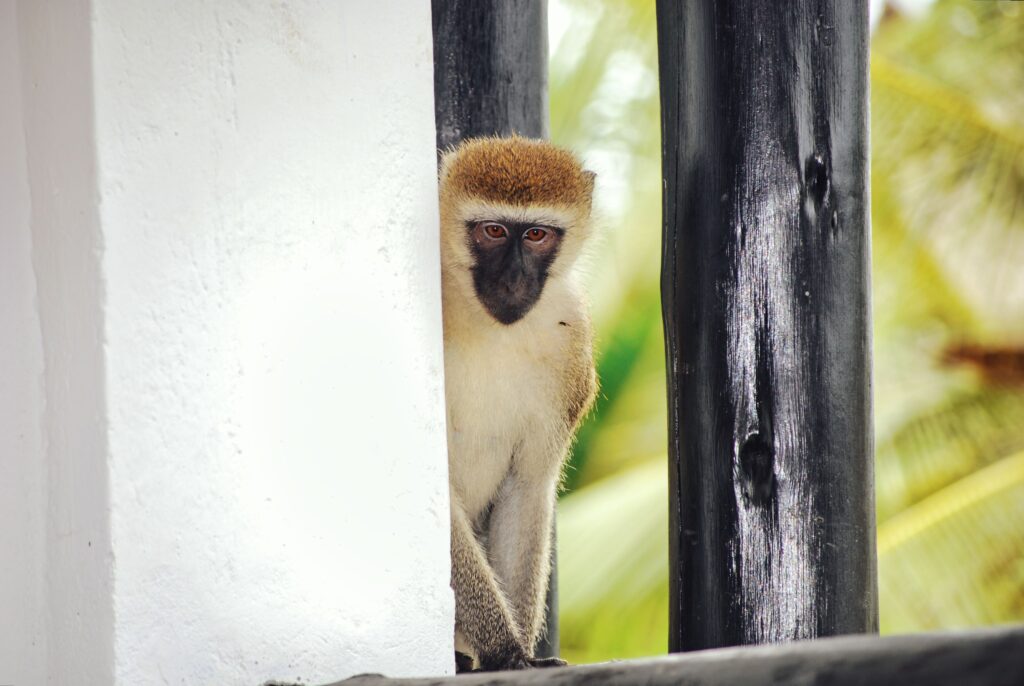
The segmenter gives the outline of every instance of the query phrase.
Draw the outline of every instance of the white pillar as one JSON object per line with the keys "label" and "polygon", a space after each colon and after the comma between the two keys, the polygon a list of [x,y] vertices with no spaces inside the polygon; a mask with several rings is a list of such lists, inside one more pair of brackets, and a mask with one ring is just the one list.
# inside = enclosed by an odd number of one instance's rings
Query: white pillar
{"label": "white pillar", "polygon": [[43,390],[43,357],[32,256],[30,221],[30,198],[27,174],[15,5],[12,0],[0,0],[0,684],[45,684],[47,647],[45,590],[46,502],[42,430]]}
{"label": "white pillar", "polygon": [[26,1],[17,5],[34,259],[45,366],[46,557],[49,678],[55,683],[259,683],[267,678],[319,683],[370,670],[396,675],[451,673],[453,604],[449,581],[448,514],[429,3],[331,2],[270,3],[91,1],[52,6]]}

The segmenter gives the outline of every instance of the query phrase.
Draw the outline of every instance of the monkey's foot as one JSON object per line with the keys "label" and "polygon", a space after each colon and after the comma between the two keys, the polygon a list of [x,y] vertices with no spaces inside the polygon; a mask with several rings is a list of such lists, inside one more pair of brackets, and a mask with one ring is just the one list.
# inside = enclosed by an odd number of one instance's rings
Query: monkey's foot
{"label": "monkey's foot", "polygon": [[455,655],[456,673],[464,673],[473,671],[474,660],[472,656],[455,650]]}
{"label": "monkey's foot", "polygon": [[484,672],[493,671],[507,671],[534,668],[544,668],[566,666],[567,662],[556,657],[538,658],[514,655],[510,655],[495,659],[482,658],[480,666],[476,671]]}
{"label": "monkey's foot", "polygon": [[512,654],[510,655],[501,655],[491,656],[481,655],[478,662],[478,667],[475,671],[481,672],[502,671],[508,671],[525,669],[530,666],[526,657],[521,655]]}

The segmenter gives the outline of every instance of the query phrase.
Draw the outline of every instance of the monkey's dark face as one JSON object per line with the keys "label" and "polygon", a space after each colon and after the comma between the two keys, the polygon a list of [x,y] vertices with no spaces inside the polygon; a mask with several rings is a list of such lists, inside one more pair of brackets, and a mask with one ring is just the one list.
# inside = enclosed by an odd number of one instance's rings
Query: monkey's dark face
{"label": "monkey's dark face", "polygon": [[468,224],[470,249],[476,261],[472,270],[474,287],[478,298],[492,316],[502,324],[509,325],[521,319],[535,305],[543,290],[550,267],[557,255],[564,230],[556,227],[502,221],[481,221]]}

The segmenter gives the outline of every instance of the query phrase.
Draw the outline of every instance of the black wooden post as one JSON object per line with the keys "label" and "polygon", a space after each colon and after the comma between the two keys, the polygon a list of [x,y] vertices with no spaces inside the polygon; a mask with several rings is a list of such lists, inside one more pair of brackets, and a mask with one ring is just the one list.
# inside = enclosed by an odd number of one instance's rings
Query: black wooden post
{"label": "black wooden post", "polygon": [[871,631],[877,628],[870,377],[869,244],[867,180],[867,2],[863,0],[661,0],[657,1],[665,189],[662,287],[669,384],[670,461],[671,651]]}
{"label": "black wooden post", "polygon": [[514,133],[536,138],[548,137],[547,66],[547,0],[432,0],[435,71],[435,106],[438,149],[443,149],[465,138],[486,135],[506,135]]}
{"label": "black wooden post", "polygon": [[[435,73],[435,109],[438,149],[443,150],[467,137],[518,134],[535,138],[546,138],[548,134],[547,65],[547,0],[432,0]],[[552,546],[552,569],[547,600],[547,630],[536,650],[538,657],[558,656],[558,640],[556,552]]]}

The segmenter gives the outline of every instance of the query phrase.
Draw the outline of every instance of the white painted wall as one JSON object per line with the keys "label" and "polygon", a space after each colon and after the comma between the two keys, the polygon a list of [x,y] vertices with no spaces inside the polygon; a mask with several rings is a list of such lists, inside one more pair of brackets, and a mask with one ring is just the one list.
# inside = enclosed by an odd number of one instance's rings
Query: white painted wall
{"label": "white painted wall", "polygon": [[[449,586],[448,515],[438,256],[430,11],[429,2],[139,3],[132,0],[82,0],[58,8],[25,0],[17,6],[25,150],[19,198],[31,190],[31,216],[10,224],[17,271],[18,298],[0,316],[33,318],[33,287],[38,290],[39,335],[19,334],[13,353],[1,347],[0,370],[19,370],[18,383],[44,396],[24,421],[40,439],[21,454],[6,436],[0,446],[22,484],[40,483],[18,501],[41,512],[42,523],[16,518],[13,526],[0,521],[0,542],[44,559],[47,584],[16,579],[45,600],[45,664],[13,682],[32,683],[45,671],[51,683],[257,683],[270,678],[316,683],[370,670],[395,675],[452,673],[453,600]],[[0,125],[16,124],[17,106],[3,110]],[[16,617],[39,604],[38,600],[13,604]],[[30,251],[36,279],[23,267]]]}

